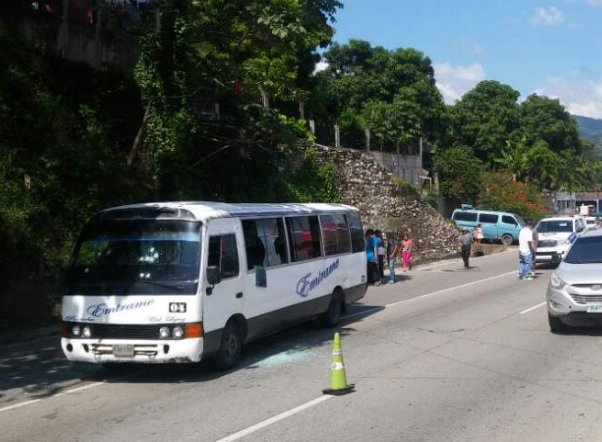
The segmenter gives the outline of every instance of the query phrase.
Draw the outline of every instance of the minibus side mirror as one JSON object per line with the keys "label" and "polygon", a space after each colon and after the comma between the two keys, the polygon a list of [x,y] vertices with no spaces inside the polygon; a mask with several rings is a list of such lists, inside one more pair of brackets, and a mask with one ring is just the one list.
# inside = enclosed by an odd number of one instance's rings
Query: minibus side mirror
{"label": "minibus side mirror", "polygon": [[213,286],[220,283],[221,281],[221,271],[219,267],[217,266],[208,266],[206,270],[206,275],[207,281],[209,285]]}

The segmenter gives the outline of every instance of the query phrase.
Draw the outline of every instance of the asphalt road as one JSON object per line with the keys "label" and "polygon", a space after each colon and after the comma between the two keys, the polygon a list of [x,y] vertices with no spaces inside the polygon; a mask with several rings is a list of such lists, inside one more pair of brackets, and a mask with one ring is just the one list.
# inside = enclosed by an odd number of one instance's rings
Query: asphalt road
{"label": "asphalt road", "polygon": [[357,386],[353,394],[336,397],[322,395],[321,390],[328,386],[333,332],[308,323],[248,346],[241,367],[227,373],[216,373],[204,365],[131,367],[111,375],[96,366],[70,364],[62,358],[55,338],[0,347],[0,441],[330,441],[602,441],[602,333],[591,329],[563,335],[550,334],[543,299],[551,270],[542,270],[535,281],[519,281],[516,277],[516,251],[472,259],[473,268],[464,271],[459,260],[420,268],[402,275],[402,282],[370,289],[363,302],[353,307],[340,328],[347,378]]}

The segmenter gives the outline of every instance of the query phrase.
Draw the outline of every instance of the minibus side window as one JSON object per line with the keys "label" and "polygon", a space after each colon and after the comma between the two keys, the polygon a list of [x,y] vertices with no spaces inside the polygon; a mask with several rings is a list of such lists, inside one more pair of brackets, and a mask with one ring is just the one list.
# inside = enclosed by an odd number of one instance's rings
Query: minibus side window
{"label": "minibus side window", "polygon": [[349,230],[345,216],[341,214],[342,215],[321,215],[320,218],[322,238],[323,239],[325,255],[327,256],[345,253],[349,253],[351,250],[351,243]]}
{"label": "minibus side window", "polygon": [[453,219],[456,221],[465,221],[476,222],[477,218],[477,214],[474,212],[455,212],[453,215]]}
{"label": "minibus side window", "polygon": [[511,216],[507,215],[503,215],[502,218],[502,222],[508,224],[516,225],[518,224],[516,220]]}
{"label": "minibus side window", "polygon": [[261,218],[259,219],[252,219],[242,220],[243,229],[247,256],[248,270],[252,270],[256,266],[270,267],[289,263],[284,226],[281,218]]}
{"label": "minibus side window", "polygon": [[351,212],[347,214],[348,225],[351,235],[352,249],[352,253],[357,253],[365,251],[365,243],[363,229],[359,213],[355,212]]}
{"label": "minibus side window", "polygon": [[217,266],[220,270],[222,279],[238,276],[239,272],[239,261],[235,235],[233,234],[226,234],[228,235],[216,236],[211,236],[209,239],[208,266]]}
{"label": "minibus side window", "polygon": [[495,224],[498,223],[499,217],[499,215],[498,215],[482,213],[480,214],[479,215],[479,222],[482,223],[491,223]]}
{"label": "minibus side window", "polygon": [[289,237],[292,261],[296,262],[321,257],[320,234],[320,228],[317,216],[299,216],[287,218],[287,226]]}

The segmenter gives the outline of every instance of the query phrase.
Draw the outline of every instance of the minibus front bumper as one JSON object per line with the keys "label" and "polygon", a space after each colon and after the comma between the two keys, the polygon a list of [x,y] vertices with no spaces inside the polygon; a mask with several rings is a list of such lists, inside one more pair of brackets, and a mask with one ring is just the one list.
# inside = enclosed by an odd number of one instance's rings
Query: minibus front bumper
{"label": "minibus front bumper", "polygon": [[201,360],[203,349],[203,338],[192,338],[177,340],[133,340],[69,338],[62,337],[61,342],[61,347],[68,360],[95,363],[174,363],[197,362]]}

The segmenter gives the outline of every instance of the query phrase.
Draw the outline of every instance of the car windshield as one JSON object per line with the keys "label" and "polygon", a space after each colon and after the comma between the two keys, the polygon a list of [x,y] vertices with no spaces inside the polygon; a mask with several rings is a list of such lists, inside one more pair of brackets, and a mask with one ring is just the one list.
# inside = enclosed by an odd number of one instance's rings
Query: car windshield
{"label": "car windshield", "polygon": [[540,233],[565,232],[572,232],[572,221],[568,220],[550,220],[548,221],[542,221],[536,226],[536,230]]}
{"label": "car windshield", "polygon": [[524,226],[526,225],[526,221],[519,215],[514,215],[520,226]]}
{"label": "car windshield", "polygon": [[116,220],[91,223],[85,226],[75,249],[66,279],[66,294],[100,295],[157,294],[196,294],[199,275],[200,230],[201,223],[195,221],[153,220]]}
{"label": "car windshield", "polygon": [[602,263],[602,236],[595,236],[593,237],[582,237],[577,240],[570,249],[566,257],[565,262],[570,263]]}

